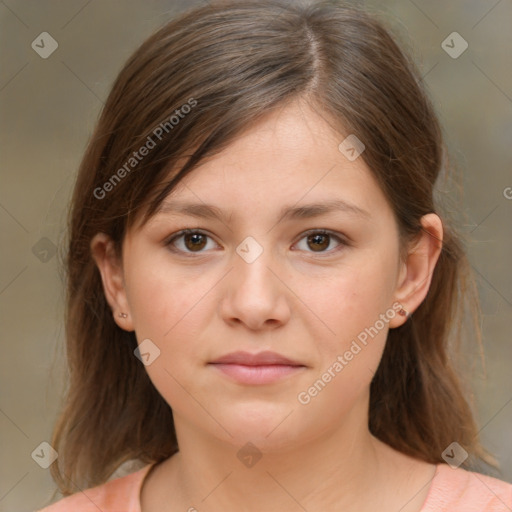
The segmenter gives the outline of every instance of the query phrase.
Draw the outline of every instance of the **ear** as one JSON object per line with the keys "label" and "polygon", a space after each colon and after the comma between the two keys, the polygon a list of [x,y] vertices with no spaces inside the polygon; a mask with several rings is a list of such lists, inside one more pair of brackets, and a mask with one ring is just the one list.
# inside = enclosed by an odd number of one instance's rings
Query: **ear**
{"label": "ear", "polygon": [[[92,256],[100,272],[106,299],[112,309],[114,320],[118,326],[127,331],[134,331],[132,316],[127,299],[122,264],[118,257],[115,253],[114,244],[110,237],[103,233],[98,233],[93,238],[90,245]],[[126,319],[118,315],[123,312],[127,315]]]}
{"label": "ear", "polygon": [[[424,300],[428,292],[435,267],[442,249],[443,233],[443,226],[440,217],[432,212],[423,216],[421,220],[422,228],[417,238],[409,249],[406,261],[401,263],[395,296],[395,300],[411,315]],[[407,317],[396,315],[390,322],[390,328],[398,327],[407,321]]]}

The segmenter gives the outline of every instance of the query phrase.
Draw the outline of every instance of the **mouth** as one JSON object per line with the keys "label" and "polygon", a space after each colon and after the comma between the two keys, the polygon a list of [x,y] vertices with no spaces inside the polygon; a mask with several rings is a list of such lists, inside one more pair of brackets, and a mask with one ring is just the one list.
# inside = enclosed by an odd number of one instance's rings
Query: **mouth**
{"label": "mouth", "polygon": [[221,357],[208,364],[220,373],[238,383],[252,385],[263,384],[267,384],[278,381],[284,378],[298,373],[304,370],[306,366],[298,362],[273,352],[266,351],[255,354],[245,352],[235,352]]}

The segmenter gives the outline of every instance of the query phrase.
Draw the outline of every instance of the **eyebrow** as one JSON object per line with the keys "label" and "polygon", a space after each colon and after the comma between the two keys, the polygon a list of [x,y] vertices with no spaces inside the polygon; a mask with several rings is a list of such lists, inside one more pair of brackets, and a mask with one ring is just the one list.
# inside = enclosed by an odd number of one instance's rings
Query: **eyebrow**
{"label": "eyebrow", "polygon": [[[307,204],[302,206],[285,206],[281,209],[279,221],[286,220],[311,218],[331,213],[342,212],[347,214],[369,220],[371,216],[369,212],[349,202],[339,199],[334,200],[329,200],[318,203]],[[227,216],[226,212],[215,206],[204,203],[191,203],[175,201],[164,201],[157,210],[155,214],[178,214],[187,215],[199,218],[205,218],[225,220]]]}

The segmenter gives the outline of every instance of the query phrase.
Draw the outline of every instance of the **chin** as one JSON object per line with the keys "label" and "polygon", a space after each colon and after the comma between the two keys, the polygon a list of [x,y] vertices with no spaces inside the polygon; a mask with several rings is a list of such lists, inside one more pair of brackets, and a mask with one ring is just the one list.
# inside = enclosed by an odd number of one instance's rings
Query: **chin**
{"label": "chin", "polygon": [[220,422],[225,429],[218,429],[216,433],[220,433],[222,440],[239,447],[243,446],[249,441],[263,451],[283,449],[289,447],[296,446],[298,439],[305,435],[304,428],[304,419],[297,413],[301,411],[293,404],[275,404],[247,402],[237,405],[232,404],[226,407],[226,413],[222,413],[222,408],[217,409],[216,419]]}

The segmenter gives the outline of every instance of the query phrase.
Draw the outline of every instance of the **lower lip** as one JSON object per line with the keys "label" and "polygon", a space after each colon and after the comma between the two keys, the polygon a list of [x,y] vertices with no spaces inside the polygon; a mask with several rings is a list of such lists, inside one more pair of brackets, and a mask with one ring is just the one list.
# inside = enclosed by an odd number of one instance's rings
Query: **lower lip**
{"label": "lower lip", "polygon": [[226,375],[239,383],[248,384],[266,384],[274,382],[303,370],[305,366],[277,365],[269,365],[253,366],[234,364],[212,363],[213,366]]}

